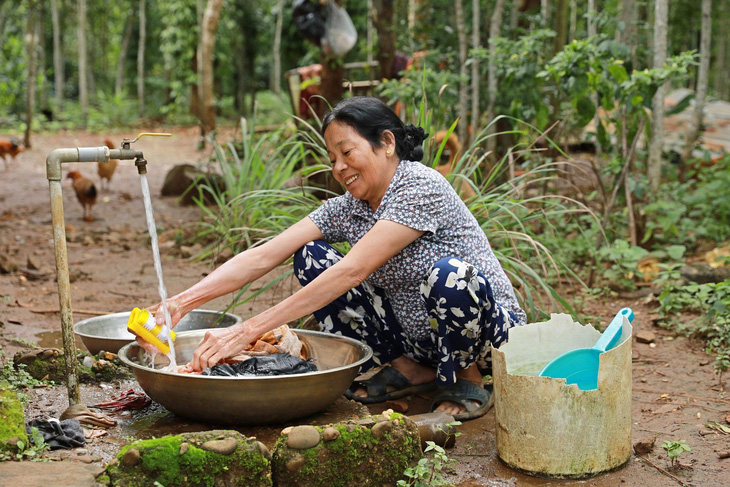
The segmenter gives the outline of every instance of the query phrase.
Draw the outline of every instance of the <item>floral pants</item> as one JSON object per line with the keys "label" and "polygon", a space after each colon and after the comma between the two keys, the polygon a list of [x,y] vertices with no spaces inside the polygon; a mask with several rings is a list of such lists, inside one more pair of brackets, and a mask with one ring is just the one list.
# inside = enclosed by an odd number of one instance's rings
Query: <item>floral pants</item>
{"label": "floral pants", "polygon": [[[406,356],[419,363],[436,368],[438,386],[446,387],[456,382],[456,372],[467,368],[476,362],[482,375],[491,374],[491,345],[497,347],[506,341],[508,329],[519,323],[515,314],[495,303],[491,288],[486,278],[471,265],[453,257],[447,257],[435,263],[420,288],[430,319],[430,330],[425,339],[412,339],[402,328],[395,315],[384,290],[365,282],[313,313],[323,331],[350,337],[369,345],[373,351],[373,358],[363,365],[361,372],[389,362],[401,356]],[[315,279],[319,274],[342,258],[342,254],[325,241],[311,241],[294,254],[294,273],[303,286]]]}

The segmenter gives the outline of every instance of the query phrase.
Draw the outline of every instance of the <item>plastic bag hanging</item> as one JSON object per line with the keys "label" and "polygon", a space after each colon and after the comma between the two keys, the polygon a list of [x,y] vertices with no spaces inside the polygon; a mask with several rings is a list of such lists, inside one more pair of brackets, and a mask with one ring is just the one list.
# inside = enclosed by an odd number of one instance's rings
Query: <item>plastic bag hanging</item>
{"label": "plastic bag hanging", "polygon": [[325,26],[325,33],[321,43],[325,53],[333,55],[337,57],[342,57],[353,48],[357,40],[357,32],[353,24],[351,19],[345,9],[336,4],[334,0],[330,0],[327,4],[327,16]]}

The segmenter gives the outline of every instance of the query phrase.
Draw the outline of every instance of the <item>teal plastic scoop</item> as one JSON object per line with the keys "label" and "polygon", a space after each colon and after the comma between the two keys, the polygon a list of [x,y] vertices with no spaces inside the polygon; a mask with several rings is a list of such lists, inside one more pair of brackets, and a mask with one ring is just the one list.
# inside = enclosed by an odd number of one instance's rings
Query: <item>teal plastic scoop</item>
{"label": "teal plastic scoop", "polygon": [[597,385],[599,366],[599,358],[600,354],[613,348],[618,342],[622,333],[623,322],[624,316],[629,322],[633,322],[634,314],[630,308],[623,308],[617,314],[592,348],[577,349],[564,353],[551,361],[539,373],[540,377],[565,378],[568,384],[576,384],[580,390],[590,390],[597,389]]}

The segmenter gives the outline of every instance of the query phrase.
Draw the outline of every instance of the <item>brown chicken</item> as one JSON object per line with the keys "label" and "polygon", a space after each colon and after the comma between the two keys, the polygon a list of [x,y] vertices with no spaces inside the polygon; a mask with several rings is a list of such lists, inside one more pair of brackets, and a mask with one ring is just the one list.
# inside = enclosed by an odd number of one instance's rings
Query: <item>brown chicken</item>
{"label": "brown chicken", "polygon": [[7,139],[3,138],[0,138],[0,157],[4,159],[5,170],[9,170],[9,163],[5,156],[9,155],[14,162],[17,154],[26,150],[26,148],[21,145],[20,141],[14,138]]}
{"label": "brown chicken", "polygon": [[94,221],[92,214],[92,206],[96,203],[97,195],[97,190],[92,180],[85,177],[78,171],[70,171],[66,177],[73,180],[73,187],[76,193],[78,200],[82,204],[84,212],[84,220],[89,222]]}
{"label": "brown chicken", "polygon": [[[110,182],[117,166],[118,160],[114,159],[110,159],[109,162],[99,162],[97,170],[99,176],[102,189],[109,189]],[[106,146],[110,149],[116,148],[112,141],[107,137],[104,141]],[[106,180],[106,188],[104,188],[104,180]]]}

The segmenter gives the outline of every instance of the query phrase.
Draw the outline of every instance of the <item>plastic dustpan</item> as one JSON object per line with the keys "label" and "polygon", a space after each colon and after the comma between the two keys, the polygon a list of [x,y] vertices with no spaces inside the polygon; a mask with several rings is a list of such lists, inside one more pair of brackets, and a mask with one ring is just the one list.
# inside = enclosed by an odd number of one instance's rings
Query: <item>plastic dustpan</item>
{"label": "plastic dustpan", "polygon": [[580,390],[592,390],[597,388],[599,361],[600,354],[613,348],[621,337],[624,317],[631,323],[634,317],[633,311],[629,308],[623,308],[617,314],[592,348],[577,349],[564,353],[551,361],[539,373],[540,377],[565,378],[568,384],[576,384]]}

